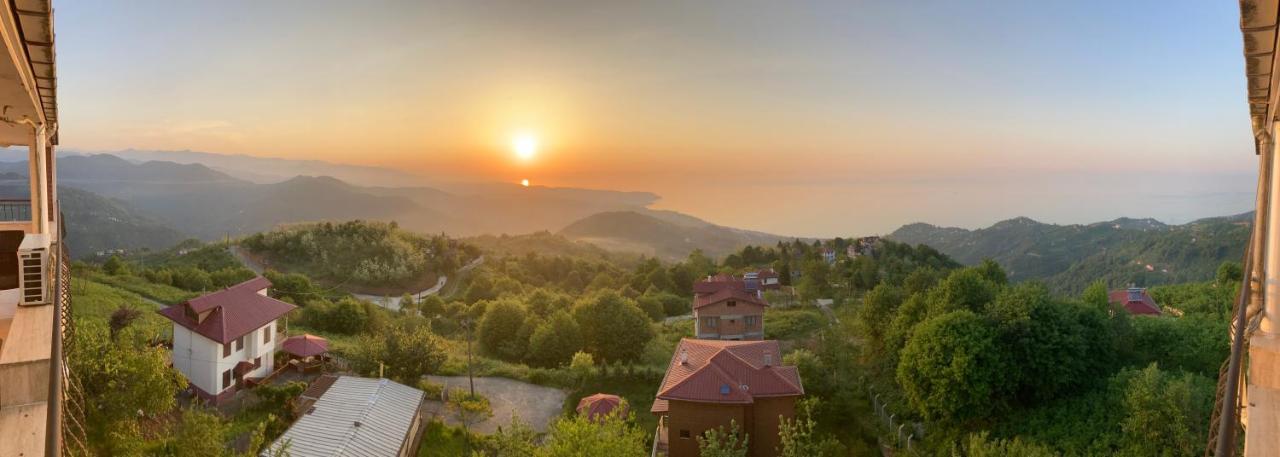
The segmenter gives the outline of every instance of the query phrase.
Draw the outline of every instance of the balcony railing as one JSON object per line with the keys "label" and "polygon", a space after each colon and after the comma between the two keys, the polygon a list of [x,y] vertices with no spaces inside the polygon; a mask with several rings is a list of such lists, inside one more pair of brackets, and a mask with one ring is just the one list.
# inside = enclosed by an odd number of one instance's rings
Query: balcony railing
{"label": "balcony railing", "polygon": [[0,199],[0,222],[24,222],[31,221],[31,201],[28,199]]}

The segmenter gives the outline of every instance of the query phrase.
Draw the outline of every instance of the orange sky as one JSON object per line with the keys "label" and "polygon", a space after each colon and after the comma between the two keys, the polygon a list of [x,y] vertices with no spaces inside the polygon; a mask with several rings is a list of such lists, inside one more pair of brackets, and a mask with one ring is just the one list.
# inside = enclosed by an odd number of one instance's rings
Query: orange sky
{"label": "orange sky", "polygon": [[[903,198],[911,183],[969,179],[954,192],[1009,175],[1103,173],[1131,169],[1162,173],[1246,174],[1253,168],[1235,6],[1191,2],[1152,8],[1109,2],[994,2],[971,5],[819,1],[802,7],[784,2],[564,2],[390,2],[244,3],[130,2],[118,5],[65,5],[59,8],[61,135],[64,148],[100,151],[120,149],[183,149],[388,166],[436,177],[649,191],[665,196],[662,205],[741,226],[801,234],[883,230],[914,219],[967,225],[1044,210],[1029,198],[956,215],[904,204],[920,214],[879,214],[878,204]],[[794,210],[784,223],[716,205],[726,197],[775,202],[783,195]],[[512,134],[533,131],[542,143],[537,159],[518,162],[510,150]],[[1045,212],[1045,219],[1068,221],[1117,213],[1143,217],[1143,205],[1106,212]],[[831,220],[826,211],[841,200],[867,200],[856,218]],[[1222,184],[1199,192],[1234,193],[1250,187]],[[1154,196],[1180,192],[1172,183],[1150,189]]]}

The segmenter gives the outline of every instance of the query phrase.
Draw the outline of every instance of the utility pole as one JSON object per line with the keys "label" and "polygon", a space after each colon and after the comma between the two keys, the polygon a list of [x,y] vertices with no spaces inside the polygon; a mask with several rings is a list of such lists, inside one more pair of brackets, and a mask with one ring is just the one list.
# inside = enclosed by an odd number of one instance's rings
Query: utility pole
{"label": "utility pole", "polygon": [[473,372],[472,351],[472,339],[473,327],[471,318],[466,318],[464,321],[464,326],[467,332],[467,364],[469,387],[472,398],[475,398],[475,393]]}

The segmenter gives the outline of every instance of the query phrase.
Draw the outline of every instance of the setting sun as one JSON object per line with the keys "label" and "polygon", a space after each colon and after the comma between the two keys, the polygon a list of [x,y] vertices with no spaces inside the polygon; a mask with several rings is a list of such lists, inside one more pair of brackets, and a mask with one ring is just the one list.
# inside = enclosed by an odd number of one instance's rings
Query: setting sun
{"label": "setting sun", "polygon": [[524,160],[532,159],[536,155],[538,148],[538,141],[536,137],[529,133],[521,133],[512,138],[512,147],[517,157]]}
{"label": "setting sun", "polygon": [[524,179],[521,181],[521,185],[525,187],[528,187],[530,184],[528,179]]}

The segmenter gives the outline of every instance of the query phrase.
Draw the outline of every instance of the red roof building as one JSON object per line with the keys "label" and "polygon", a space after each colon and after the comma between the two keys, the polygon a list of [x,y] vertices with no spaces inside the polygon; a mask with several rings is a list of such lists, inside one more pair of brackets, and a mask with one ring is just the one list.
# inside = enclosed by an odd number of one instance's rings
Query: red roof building
{"label": "red roof building", "polygon": [[1150,295],[1145,288],[1130,287],[1130,288],[1111,291],[1108,296],[1110,303],[1123,306],[1130,314],[1141,315],[1162,315],[1161,308]]}
{"label": "red roof building", "polygon": [[174,367],[186,377],[195,394],[201,398],[216,404],[231,398],[247,380],[262,378],[273,371],[274,355],[279,343],[277,320],[297,307],[269,297],[267,291],[271,284],[266,278],[257,277],[236,285],[162,309],[159,313],[174,322],[172,359]]}
{"label": "red roof building", "polygon": [[698,456],[697,437],[710,429],[723,427],[727,430],[732,422],[749,434],[749,455],[756,456],[772,455],[777,445],[779,417],[793,418],[795,400],[805,393],[796,367],[780,365],[780,347],[776,341],[722,341],[682,339],[678,345],[650,410],[661,417],[658,440],[660,447],[665,446],[670,457]]}

